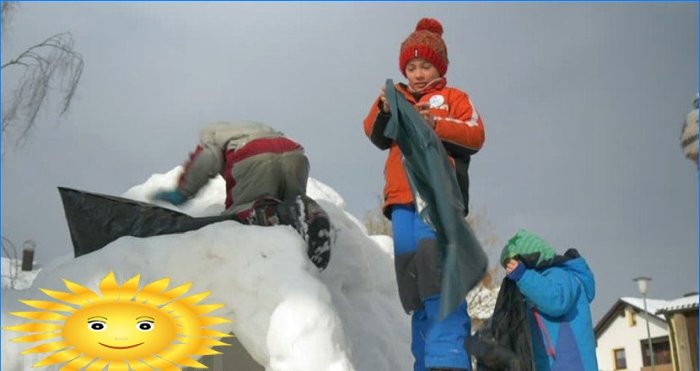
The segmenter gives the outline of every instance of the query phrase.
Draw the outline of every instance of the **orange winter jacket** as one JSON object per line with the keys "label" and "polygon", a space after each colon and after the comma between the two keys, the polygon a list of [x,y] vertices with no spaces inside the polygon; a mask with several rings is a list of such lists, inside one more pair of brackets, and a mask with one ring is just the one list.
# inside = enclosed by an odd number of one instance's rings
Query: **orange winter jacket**
{"label": "orange winter jacket", "polygon": [[[403,94],[411,104],[430,102],[430,112],[436,122],[435,130],[450,157],[450,162],[454,164],[454,158],[466,159],[467,167],[470,156],[476,153],[483,145],[485,138],[485,133],[481,118],[466,93],[458,89],[446,86],[444,79],[442,83],[424,92],[422,96],[415,97],[402,82],[396,85],[397,90]],[[364,121],[364,132],[376,146],[383,150],[389,149],[389,153],[384,170],[385,178],[383,210],[386,216],[390,211],[388,207],[399,204],[412,204],[414,200],[402,161],[402,156],[397,143],[384,136],[383,132],[390,117],[390,113],[383,113],[380,108],[380,99],[377,97]]]}

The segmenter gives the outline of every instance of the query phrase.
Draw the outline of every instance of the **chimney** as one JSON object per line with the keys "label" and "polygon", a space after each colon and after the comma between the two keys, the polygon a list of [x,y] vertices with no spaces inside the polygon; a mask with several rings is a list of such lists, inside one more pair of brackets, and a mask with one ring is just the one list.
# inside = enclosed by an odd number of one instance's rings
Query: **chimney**
{"label": "chimney", "polygon": [[22,271],[32,271],[33,269],[34,252],[36,245],[34,241],[30,239],[25,241],[23,245],[22,264],[22,268],[21,266]]}

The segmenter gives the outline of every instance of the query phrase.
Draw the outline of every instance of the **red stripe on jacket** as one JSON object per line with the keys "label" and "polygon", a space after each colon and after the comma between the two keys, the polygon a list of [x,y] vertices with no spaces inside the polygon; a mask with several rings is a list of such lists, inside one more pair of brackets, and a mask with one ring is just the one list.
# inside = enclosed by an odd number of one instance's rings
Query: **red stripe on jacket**
{"label": "red stripe on jacket", "polygon": [[195,150],[195,151],[190,154],[189,158],[184,167],[184,170],[180,176],[178,180],[178,187],[182,187],[185,181],[185,176],[188,172],[190,168],[192,165],[194,159],[199,153],[203,151],[203,147],[199,146],[198,144]]}
{"label": "red stripe on jacket", "polygon": [[225,154],[225,165],[221,174],[226,182],[227,195],[226,200],[226,206],[227,210],[233,204],[232,189],[236,185],[236,181],[233,177],[232,173],[232,169],[235,164],[243,160],[253,156],[265,153],[283,153],[303,149],[301,145],[285,137],[275,137],[271,138],[261,138],[253,140],[238,149],[228,150]]}

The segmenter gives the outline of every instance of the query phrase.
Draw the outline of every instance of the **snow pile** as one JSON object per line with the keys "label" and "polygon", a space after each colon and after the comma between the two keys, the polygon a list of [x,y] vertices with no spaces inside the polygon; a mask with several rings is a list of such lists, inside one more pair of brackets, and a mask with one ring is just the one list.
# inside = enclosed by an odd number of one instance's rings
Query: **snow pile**
{"label": "snow pile", "polygon": [[[16,262],[3,258],[3,274],[14,271],[13,290],[3,290],[2,322],[4,326],[20,323],[19,319],[6,313],[33,310],[19,303],[18,299],[49,300],[38,288],[67,291],[62,279],[73,281],[99,293],[98,283],[110,271],[114,271],[120,284],[137,274],[141,274],[141,286],[165,277],[170,278],[171,288],[191,281],[190,294],[211,291],[206,303],[222,303],[224,307],[211,314],[233,321],[214,328],[220,331],[233,332],[255,360],[270,371],[390,371],[411,369],[413,361],[410,351],[410,318],[400,307],[393,266],[393,242],[389,236],[368,236],[366,228],[353,216],[344,211],[345,202],[334,189],[314,179],[309,179],[307,194],[318,201],[331,217],[335,237],[330,265],[321,273],[306,257],[306,245],[296,232],[289,226],[264,227],[243,225],[233,221],[220,222],[192,232],[146,238],[124,237],[95,252],[76,258],[65,256],[42,268],[41,272],[20,272]],[[217,176],[198,195],[180,208],[164,203],[159,204],[195,216],[214,216],[224,210],[225,187],[223,178]],[[28,369],[48,354],[21,356],[19,352],[37,344],[20,344],[7,341],[20,334],[2,331],[2,370]],[[146,203],[155,191],[174,186],[183,167],[177,167],[165,174],[154,174],[144,183],[128,190],[123,196]],[[478,287],[468,294],[472,319],[485,319],[491,316],[499,288]],[[3,289],[11,282],[3,276]]]}
{"label": "snow pile", "polygon": [[480,286],[476,287],[467,294],[467,301],[469,305],[469,314],[472,319],[486,320],[490,318],[493,314],[500,287],[501,286],[490,287]]}
{"label": "snow pile", "polygon": [[[18,303],[17,299],[48,299],[38,288],[67,291],[61,279],[73,281],[99,292],[97,284],[108,272],[114,271],[120,284],[137,274],[141,274],[141,286],[166,276],[170,278],[171,288],[192,281],[191,293],[212,292],[205,302],[225,304],[213,315],[230,319],[231,323],[215,326],[218,331],[233,331],[255,360],[270,370],[337,371],[349,370],[385,371],[406,370],[413,366],[410,351],[410,317],[403,312],[398,297],[393,269],[391,241],[388,237],[368,236],[363,226],[343,209],[344,201],[333,189],[311,178],[308,191],[328,213],[332,220],[336,236],[329,267],[321,273],[307,260],[305,243],[292,228],[287,226],[263,227],[242,225],[232,221],[220,222],[192,232],[146,238],[124,237],[95,252],[76,258],[66,257],[43,267],[30,290],[3,293],[3,326],[19,323],[18,318],[6,314],[11,311],[27,311],[31,308]],[[179,210],[195,216],[215,215],[223,209],[224,189],[223,180],[219,177],[211,182],[192,200]],[[6,341],[18,335],[3,331],[2,348],[2,370],[19,370],[43,358],[47,355],[20,356],[18,352],[36,344],[19,344]],[[156,189],[173,187],[182,168],[178,167],[165,174],[154,174],[145,183],[126,191],[125,197],[145,201]]]}
{"label": "snow pile", "polygon": [[8,289],[21,290],[29,288],[40,270],[28,271],[23,271],[21,268],[22,264],[21,260],[2,257],[1,262],[2,265],[0,269],[2,275],[1,286],[3,290]]}

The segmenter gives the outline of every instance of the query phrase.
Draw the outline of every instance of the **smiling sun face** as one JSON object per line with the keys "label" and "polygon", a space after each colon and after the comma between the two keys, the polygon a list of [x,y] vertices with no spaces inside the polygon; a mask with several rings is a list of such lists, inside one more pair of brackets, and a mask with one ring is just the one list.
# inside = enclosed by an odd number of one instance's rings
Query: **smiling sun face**
{"label": "smiling sun face", "polygon": [[64,303],[36,300],[24,300],[20,302],[43,311],[10,313],[16,316],[38,321],[3,328],[9,330],[32,334],[13,339],[14,342],[28,342],[49,341],[22,352],[22,354],[41,353],[52,353],[33,367],[39,367],[62,363],[67,363],[61,370],[78,370],[89,364],[89,369],[102,370],[106,365],[111,370],[150,370],[155,368],[163,370],[178,370],[182,367],[207,368],[191,357],[221,353],[210,348],[214,346],[229,345],[218,340],[229,335],[204,327],[230,322],[222,318],[203,316],[223,306],[219,304],[195,305],[208,296],[208,292],[181,298],[190,289],[190,283],[166,291],[169,282],[167,278],[156,281],[138,291],[139,275],[119,286],[112,272],[100,281],[101,296],[87,288],[64,279],[68,292],[40,289],[47,295]]}
{"label": "smiling sun face", "polygon": [[62,330],[62,336],[68,344],[75,344],[75,349],[86,354],[99,354],[103,360],[120,361],[126,358],[139,359],[161,352],[176,339],[176,326],[172,319],[156,308],[147,305],[135,303],[100,303],[95,305],[82,307],[66,320]]}

